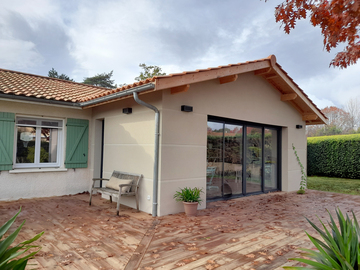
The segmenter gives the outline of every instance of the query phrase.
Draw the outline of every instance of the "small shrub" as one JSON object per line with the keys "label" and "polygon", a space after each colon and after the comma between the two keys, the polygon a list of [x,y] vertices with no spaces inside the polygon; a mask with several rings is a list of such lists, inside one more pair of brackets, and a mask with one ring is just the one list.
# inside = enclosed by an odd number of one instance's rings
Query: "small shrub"
{"label": "small shrub", "polygon": [[352,211],[353,219],[352,221],[346,213],[346,219],[339,208],[336,212],[339,225],[339,229],[336,225],[335,221],[329,212],[330,220],[328,223],[329,230],[323,222],[319,219],[323,228],[323,231],[312,222],[306,218],[313,228],[318,232],[322,239],[322,241],[306,233],[313,244],[314,244],[318,251],[307,249],[300,249],[305,252],[302,255],[311,259],[297,258],[292,258],[289,260],[295,260],[312,266],[312,268],[304,267],[296,267],[284,266],[285,269],[307,269],[330,270],[358,270],[360,265],[359,266],[360,253],[359,244],[360,228],[354,213]]}
{"label": "small shrub", "polygon": [[[30,244],[40,238],[44,232],[40,233],[31,239],[20,243],[13,247],[9,247],[13,243],[25,222],[25,221],[12,233],[3,240],[1,240],[5,234],[12,225],[17,217],[21,211],[21,207],[19,212],[3,225],[0,229],[0,270],[11,270],[9,269],[20,270],[25,269],[26,266],[29,259],[33,258],[37,252],[42,248],[38,246],[30,245]],[[28,251],[33,248],[37,248],[37,250],[19,259],[19,257]]]}
{"label": "small shrub", "polygon": [[193,188],[188,188],[186,187],[181,189],[174,194],[174,198],[176,201],[191,202],[198,202],[200,205],[202,201],[200,197],[201,193],[203,193],[202,189],[200,189],[196,187],[192,189]]}

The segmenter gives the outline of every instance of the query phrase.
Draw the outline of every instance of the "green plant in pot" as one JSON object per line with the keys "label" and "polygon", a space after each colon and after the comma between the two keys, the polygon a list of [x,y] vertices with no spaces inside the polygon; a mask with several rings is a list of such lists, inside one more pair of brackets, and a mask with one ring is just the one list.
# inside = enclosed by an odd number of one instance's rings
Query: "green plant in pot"
{"label": "green plant in pot", "polygon": [[196,216],[198,204],[201,204],[201,193],[203,193],[202,189],[196,188],[198,187],[192,188],[190,188],[186,187],[181,189],[174,194],[174,199],[177,201],[182,201],[184,205],[185,212],[187,216]]}

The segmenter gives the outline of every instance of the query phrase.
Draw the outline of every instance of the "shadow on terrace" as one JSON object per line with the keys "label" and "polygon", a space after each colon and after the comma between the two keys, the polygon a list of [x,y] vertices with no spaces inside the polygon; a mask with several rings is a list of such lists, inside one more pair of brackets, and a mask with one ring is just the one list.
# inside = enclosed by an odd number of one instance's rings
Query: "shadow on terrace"
{"label": "shadow on terrace", "polygon": [[20,200],[11,202],[0,202],[0,223],[2,224],[22,207],[22,211],[13,227],[18,226],[26,218],[26,222],[16,241],[23,241],[42,231],[46,232],[37,243],[43,248],[30,263],[34,269],[141,269],[146,270],[163,269],[280,269],[284,265],[297,265],[297,262],[288,262],[288,258],[299,257],[298,247],[312,247],[305,234],[304,229],[314,236],[314,232],[303,216],[316,220],[316,214],[323,220],[328,220],[327,208],[334,214],[335,207],[339,207],[345,213],[353,209],[358,217],[360,213],[360,196],[329,193],[309,190],[304,196],[293,193],[279,192],[231,200],[208,203],[207,209],[199,211],[197,217],[186,217],[184,213],[155,218],[147,214],[121,205],[120,217],[116,216],[116,204],[103,199],[99,195],[93,196],[93,206],[88,206],[89,194]]}

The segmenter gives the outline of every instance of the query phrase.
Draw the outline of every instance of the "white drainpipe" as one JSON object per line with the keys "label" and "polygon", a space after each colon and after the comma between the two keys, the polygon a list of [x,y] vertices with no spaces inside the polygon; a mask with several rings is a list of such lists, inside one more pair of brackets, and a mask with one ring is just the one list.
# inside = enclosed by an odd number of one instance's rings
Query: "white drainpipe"
{"label": "white drainpipe", "polygon": [[155,217],[157,216],[158,194],[158,179],[159,157],[159,146],[160,124],[160,113],[158,109],[154,106],[143,101],[138,98],[138,94],[137,92],[133,92],[133,96],[135,101],[139,104],[148,108],[154,111],[155,113],[155,140],[154,159],[153,180],[153,199],[152,216]]}

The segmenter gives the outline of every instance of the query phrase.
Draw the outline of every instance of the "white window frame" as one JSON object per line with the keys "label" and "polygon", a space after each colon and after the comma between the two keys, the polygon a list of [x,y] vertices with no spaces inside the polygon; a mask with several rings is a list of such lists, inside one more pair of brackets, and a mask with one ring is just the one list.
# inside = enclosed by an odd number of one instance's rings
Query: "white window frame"
{"label": "white window frame", "polygon": [[[15,129],[15,136],[13,165],[14,169],[27,168],[60,168],[63,164],[64,140],[63,129],[64,131],[64,119],[46,117],[30,116],[24,116],[18,115],[20,116],[16,116]],[[35,144],[34,163],[16,163],[17,146],[18,128],[19,126],[24,127],[36,127],[36,131]],[[56,161],[58,162],[54,163],[40,163],[40,156],[41,134],[41,128],[52,128],[58,129],[57,154]],[[59,127],[53,126],[49,126],[41,125],[41,121],[48,121],[56,121],[60,123]],[[36,121],[36,125],[18,124],[18,120],[27,120]]]}

